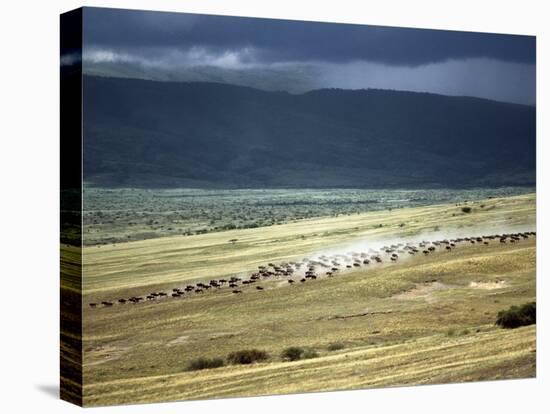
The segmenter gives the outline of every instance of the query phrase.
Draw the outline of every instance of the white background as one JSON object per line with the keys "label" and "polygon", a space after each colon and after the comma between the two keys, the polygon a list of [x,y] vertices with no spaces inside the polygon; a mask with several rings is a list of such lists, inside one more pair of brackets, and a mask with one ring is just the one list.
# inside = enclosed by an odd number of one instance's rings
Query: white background
{"label": "white background", "polygon": [[2,281],[0,293],[0,411],[8,413],[28,412],[49,413],[75,412],[79,409],[57,399],[59,314],[58,216],[59,160],[58,116],[59,14],[82,5],[163,10],[370,24],[527,34],[537,35],[538,211],[538,367],[536,380],[524,380],[342,392],[196,402],[170,403],[93,409],[97,413],[124,412],[154,413],[175,412],[263,412],[372,412],[376,410],[387,412],[457,413],[472,412],[536,413],[550,410],[548,315],[549,306],[548,259],[550,252],[548,240],[548,185],[550,178],[542,160],[550,160],[545,140],[549,129],[544,127],[549,118],[548,90],[550,71],[549,11],[544,8],[545,1],[422,1],[284,1],[191,0],[169,1],[37,1],[3,1],[0,17],[0,130],[0,277]]}

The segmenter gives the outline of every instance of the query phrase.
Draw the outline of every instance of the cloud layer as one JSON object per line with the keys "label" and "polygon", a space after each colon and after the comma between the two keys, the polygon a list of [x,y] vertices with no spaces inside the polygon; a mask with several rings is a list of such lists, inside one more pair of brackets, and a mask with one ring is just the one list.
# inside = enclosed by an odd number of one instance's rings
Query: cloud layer
{"label": "cloud layer", "polygon": [[[318,88],[378,88],[429,92],[453,95],[466,95],[512,102],[535,104],[535,37],[353,25],[171,13],[86,8],[84,15],[84,72],[108,76],[136,77],[156,80],[213,81],[233,83],[271,90],[284,90],[296,93]],[[67,64],[72,61],[68,55],[62,62]]]}

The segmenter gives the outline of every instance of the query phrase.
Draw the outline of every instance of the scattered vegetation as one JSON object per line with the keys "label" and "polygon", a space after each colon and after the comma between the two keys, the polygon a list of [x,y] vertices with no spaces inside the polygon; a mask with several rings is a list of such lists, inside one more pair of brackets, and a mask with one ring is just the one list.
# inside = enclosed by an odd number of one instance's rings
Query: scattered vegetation
{"label": "scattered vegetation", "polygon": [[497,325],[503,328],[512,329],[529,325],[536,324],[536,302],[531,302],[518,306],[512,306],[507,310],[500,311],[497,316],[496,325]]}
{"label": "scattered vegetation", "polygon": [[231,353],[228,355],[227,360],[230,364],[250,364],[256,362],[267,360],[269,356],[265,351],[254,349],[247,350],[243,350]]}
{"label": "scattered vegetation", "polygon": [[[82,214],[85,245],[97,245],[147,239],[170,235],[189,236],[207,233],[262,227],[293,222],[299,220],[323,217],[335,217],[383,210],[389,207],[393,209],[457,202],[464,199],[477,200],[493,196],[505,196],[526,193],[526,188],[515,188],[463,190],[455,190],[451,193],[445,190],[426,190],[420,198],[415,190],[350,190],[346,189],[332,190],[213,190],[184,189],[178,190],[106,189],[86,186],[84,190],[84,203],[87,209]],[[81,218],[79,214],[74,220],[79,223]],[[384,225],[376,224],[378,228]]]}
{"label": "scattered vegetation", "polygon": [[462,207],[461,210],[462,212],[466,213],[470,213],[472,212],[472,208],[470,207],[464,206],[466,207]]}
{"label": "scattered vegetation", "polygon": [[216,368],[224,366],[224,361],[220,358],[205,358],[201,357],[193,360],[188,364],[187,369],[189,371],[193,371],[207,369]]}

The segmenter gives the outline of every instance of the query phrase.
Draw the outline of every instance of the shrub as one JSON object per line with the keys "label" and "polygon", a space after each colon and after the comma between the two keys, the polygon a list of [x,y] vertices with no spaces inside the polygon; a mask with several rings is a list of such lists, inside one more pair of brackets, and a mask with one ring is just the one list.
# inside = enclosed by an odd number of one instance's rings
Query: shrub
{"label": "shrub", "polygon": [[192,371],[205,369],[216,368],[220,367],[224,365],[223,359],[219,358],[214,358],[210,359],[201,357],[193,360],[188,364],[187,369],[188,371]]}
{"label": "shrub", "polygon": [[229,354],[227,358],[228,362],[232,364],[250,364],[254,362],[261,361],[268,359],[268,354],[264,351],[259,350],[255,349],[251,349],[249,350],[243,350],[235,352]]}
{"label": "shrub", "polygon": [[463,207],[461,208],[462,212],[467,213],[471,213],[472,209],[471,207]]}
{"label": "shrub", "polygon": [[507,310],[500,311],[497,315],[496,325],[497,325],[503,328],[512,329],[522,326],[536,324],[536,302],[530,302],[518,307],[519,306],[512,306]]}
{"label": "shrub", "polygon": [[343,349],[345,347],[344,344],[337,342],[338,343],[333,343],[329,344],[327,348],[329,352],[330,351],[334,351]]}
{"label": "shrub", "polygon": [[289,347],[284,350],[281,355],[283,359],[291,361],[295,361],[301,359],[304,352],[304,349],[299,347]]}
{"label": "shrub", "polygon": [[281,355],[284,360],[292,361],[296,361],[302,359],[309,359],[318,357],[319,355],[317,352],[311,349],[306,349],[298,347],[289,347],[284,350]]}

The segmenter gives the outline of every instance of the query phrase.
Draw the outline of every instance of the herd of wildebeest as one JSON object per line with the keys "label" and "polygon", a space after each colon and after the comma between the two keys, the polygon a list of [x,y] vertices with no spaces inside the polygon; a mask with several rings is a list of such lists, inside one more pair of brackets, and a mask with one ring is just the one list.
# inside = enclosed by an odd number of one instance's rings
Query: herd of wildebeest
{"label": "herd of wildebeest", "polygon": [[258,266],[258,270],[245,277],[232,276],[227,279],[212,279],[205,283],[199,282],[181,287],[175,287],[170,292],[156,291],[143,296],[135,296],[97,303],[88,303],[91,308],[104,307],[111,307],[116,304],[123,305],[144,302],[156,301],[167,298],[176,299],[198,294],[203,294],[209,290],[221,289],[227,287],[235,294],[241,294],[246,286],[255,285],[255,290],[261,291],[265,288],[258,284],[263,280],[278,278],[287,280],[288,284],[303,283],[323,277],[333,277],[344,271],[381,263],[385,261],[396,262],[404,255],[428,255],[439,250],[444,251],[451,250],[461,244],[476,244],[489,245],[491,241],[503,243],[515,243],[536,235],[536,232],[520,232],[518,233],[489,235],[428,241],[401,243],[393,244],[376,249],[371,248],[363,252],[351,252],[344,254],[321,255],[315,258],[305,258],[299,261],[293,261],[277,264],[272,263]]}

